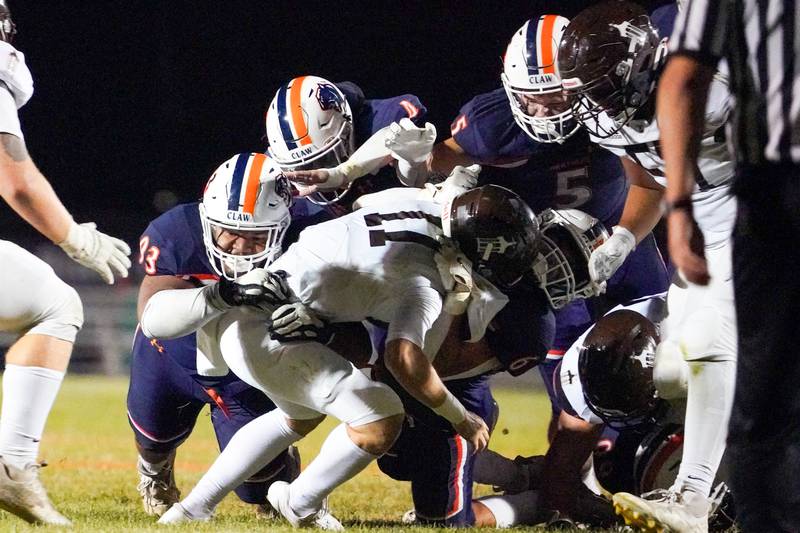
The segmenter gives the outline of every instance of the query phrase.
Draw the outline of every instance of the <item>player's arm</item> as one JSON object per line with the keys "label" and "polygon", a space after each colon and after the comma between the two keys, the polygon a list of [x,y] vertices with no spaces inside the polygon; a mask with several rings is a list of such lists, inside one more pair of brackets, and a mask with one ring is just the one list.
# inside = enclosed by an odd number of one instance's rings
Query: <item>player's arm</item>
{"label": "player's arm", "polygon": [[542,475],[541,492],[541,509],[557,510],[570,516],[572,515],[575,498],[581,483],[581,469],[596,445],[602,431],[602,425],[592,424],[581,419],[570,415],[562,410],[559,419],[559,426],[545,457]]}
{"label": "player's arm", "polygon": [[412,289],[398,301],[396,308],[396,320],[391,320],[387,339],[384,361],[387,368],[404,389],[416,399],[450,422],[459,434],[466,438],[477,451],[486,447],[489,439],[489,431],[482,419],[476,415],[467,411],[463,404],[447,389],[422,348],[426,334],[442,311],[441,295],[430,287]]}
{"label": "player's arm", "polygon": [[188,335],[234,307],[245,305],[257,307],[263,303],[273,306],[283,300],[287,300],[286,287],[277,276],[264,269],[256,268],[233,281],[222,278],[217,282],[206,286],[198,287],[175,276],[149,276],[144,279],[140,290],[137,308],[142,332],[149,338],[171,339]]}
{"label": "player's arm", "polygon": [[665,199],[668,205],[672,207],[668,216],[668,229],[670,256],[689,282],[705,284],[710,279],[707,265],[701,250],[693,250],[690,243],[698,231],[692,214],[691,199],[695,184],[698,157],[705,121],[705,110],[710,86],[716,70],[693,57],[681,54],[671,57],[659,82],[658,105],[658,115],[667,184]]}
{"label": "player's arm", "polygon": [[634,235],[637,243],[647,236],[653,229],[661,218],[661,203],[664,193],[664,188],[640,165],[627,158],[622,158],[622,163],[630,186],[623,212],[618,225],[625,228]]}
{"label": "player's arm", "polygon": [[622,164],[629,182],[629,189],[619,224],[613,228],[611,237],[592,252],[588,265],[591,278],[597,283],[602,283],[608,280],[619,268],[638,243],[649,234],[661,218],[661,202],[665,189],[640,165],[623,157]]}
{"label": "player's arm", "polygon": [[456,166],[467,166],[478,163],[474,158],[467,154],[454,138],[450,137],[444,141],[436,144],[433,148],[428,165],[431,172],[436,174],[449,175]]}
{"label": "player's arm", "polygon": [[65,240],[72,222],[72,218],[57,196],[52,187],[30,158],[23,140],[17,136],[9,133],[0,133],[0,176],[0,195],[22,218],[55,244]]}

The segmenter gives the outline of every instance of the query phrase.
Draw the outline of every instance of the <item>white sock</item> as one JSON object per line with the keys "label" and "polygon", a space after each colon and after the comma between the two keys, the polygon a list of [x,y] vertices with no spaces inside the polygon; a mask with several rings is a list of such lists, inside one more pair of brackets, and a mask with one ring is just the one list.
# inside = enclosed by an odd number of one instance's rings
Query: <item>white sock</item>
{"label": "white sock", "polygon": [[41,367],[7,364],[2,380],[3,384],[3,392],[2,409],[0,413],[0,453],[9,464],[20,468],[37,461],[39,445],[47,419],[63,380],[64,372]]}
{"label": "white sock", "polygon": [[733,400],[736,366],[734,361],[691,361],[690,366],[682,459],[675,488],[697,492],[707,498],[709,494],[724,451],[728,424]]}
{"label": "white sock", "polygon": [[498,487],[505,491],[518,492],[527,488],[529,482],[526,469],[512,460],[501,455],[489,449],[477,453],[473,468],[473,480],[478,483],[494,486]]}
{"label": "white sock", "polygon": [[270,462],[289,446],[302,437],[287,426],[284,412],[276,409],[251,421],[236,432],[226,447],[191,492],[181,503],[188,514],[195,519],[207,518],[211,515],[215,507],[227,494]]}
{"label": "white sock", "polygon": [[478,501],[487,507],[492,513],[495,519],[497,528],[508,528],[516,525],[533,524],[538,512],[538,491],[526,491],[515,495],[491,496],[480,498]]}
{"label": "white sock", "polygon": [[323,444],[318,455],[290,486],[290,493],[289,504],[293,511],[300,517],[305,517],[319,510],[325,497],[337,487],[357,474],[378,457],[359,448],[350,438],[347,433],[345,424],[339,424],[329,435]]}

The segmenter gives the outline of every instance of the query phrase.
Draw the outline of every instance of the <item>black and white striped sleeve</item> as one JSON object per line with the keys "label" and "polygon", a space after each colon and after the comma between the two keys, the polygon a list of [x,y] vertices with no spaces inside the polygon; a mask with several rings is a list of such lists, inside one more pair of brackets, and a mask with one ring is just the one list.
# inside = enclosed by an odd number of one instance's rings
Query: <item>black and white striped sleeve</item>
{"label": "black and white striped sleeve", "polygon": [[730,29],[730,14],[733,10],[730,0],[685,0],[683,4],[683,9],[679,12],[669,44],[670,53],[689,55],[696,58],[706,64],[716,66],[721,58],[725,55],[728,36]]}

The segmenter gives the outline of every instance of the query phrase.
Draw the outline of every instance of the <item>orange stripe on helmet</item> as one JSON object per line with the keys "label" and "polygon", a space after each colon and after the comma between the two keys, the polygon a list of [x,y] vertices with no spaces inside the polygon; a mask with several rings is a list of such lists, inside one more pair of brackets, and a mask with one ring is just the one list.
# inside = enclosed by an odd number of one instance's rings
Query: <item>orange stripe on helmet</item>
{"label": "orange stripe on helmet", "polygon": [[555,24],[557,19],[557,15],[545,15],[543,17],[539,41],[539,45],[541,49],[541,59],[542,73],[547,74],[555,74],[555,49],[553,39]]}
{"label": "orange stripe on helmet", "polygon": [[243,211],[252,215],[254,214],[256,200],[260,183],[260,177],[263,166],[267,157],[263,154],[254,154],[252,158],[250,170],[247,177],[244,202],[243,205]]}
{"label": "orange stripe on helmet", "polygon": [[298,144],[303,145],[307,145],[313,143],[308,134],[308,127],[301,107],[302,87],[306,76],[302,76],[294,79],[290,90],[289,99],[289,109],[291,116],[291,120],[295,133]]}

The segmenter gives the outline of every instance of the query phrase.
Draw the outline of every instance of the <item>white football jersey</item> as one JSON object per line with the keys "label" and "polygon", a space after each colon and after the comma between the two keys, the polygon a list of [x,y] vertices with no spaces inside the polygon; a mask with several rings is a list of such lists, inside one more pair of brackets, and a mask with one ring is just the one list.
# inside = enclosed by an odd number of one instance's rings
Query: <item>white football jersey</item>
{"label": "white football jersey", "polygon": [[384,203],[364,208],[342,217],[306,228],[288,251],[270,266],[270,270],[284,270],[289,274],[288,282],[297,296],[323,317],[332,322],[360,321],[369,318],[390,324],[390,338],[404,337],[423,347],[423,337],[441,312],[441,295],[444,291],[434,257],[438,247],[436,237],[442,234],[440,216],[442,207],[436,203],[402,198],[392,205]]}
{"label": "white football jersey", "polygon": [[[736,203],[729,190],[736,166],[725,141],[725,126],[733,103],[728,84],[724,76],[716,75],[711,85],[706,110],[705,128],[698,161],[697,182],[693,193],[694,215],[706,238],[706,245],[714,244],[726,237],[732,229],[736,211]],[[646,169],[660,185],[666,186],[666,181],[660,147],[660,133],[656,120],[650,122],[642,121],[632,121],[616,133],[607,138],[590,137],[592,141],[621,157],[626,157]],[[615,128],[613,121],[606,113],[601,113],[598,118],[600,127],[608,130]],[[597,129],[590,126],[590,131]]]}

